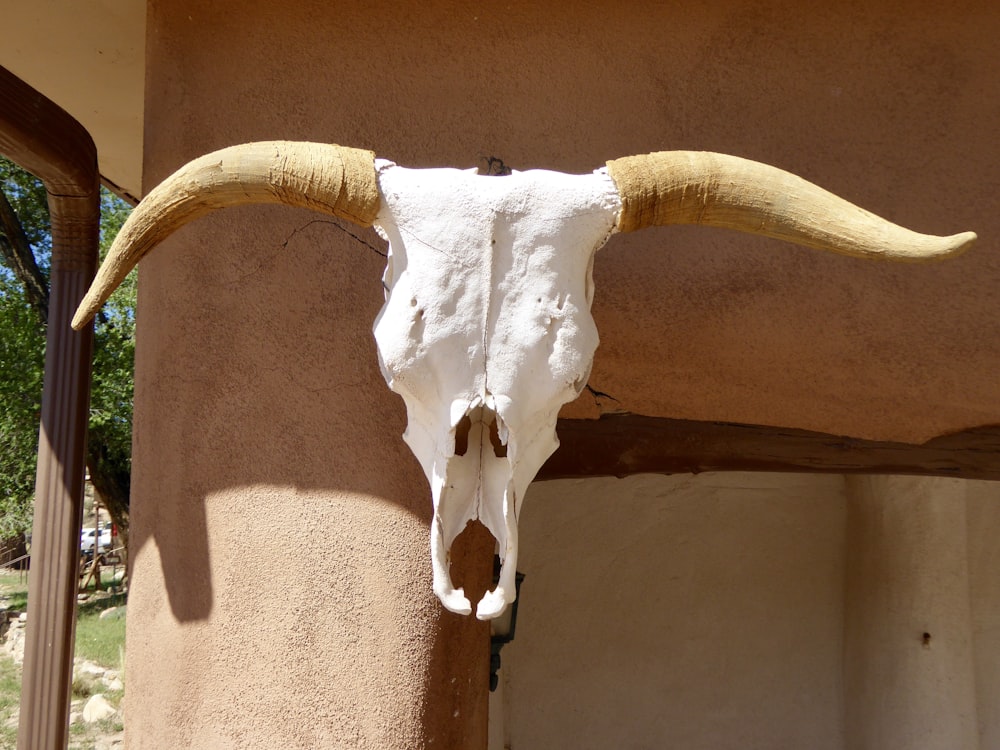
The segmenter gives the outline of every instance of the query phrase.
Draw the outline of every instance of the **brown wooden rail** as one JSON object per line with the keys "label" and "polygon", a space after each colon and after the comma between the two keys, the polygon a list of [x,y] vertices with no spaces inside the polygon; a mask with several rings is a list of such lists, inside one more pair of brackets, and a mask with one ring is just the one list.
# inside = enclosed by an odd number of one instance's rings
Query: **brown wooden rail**
{"label": "brown wooden rail", "polygon": [[759,471],[934,475],[1000,481],[1000,426],[987,426],[939,437],[920,445],[857,439],[803,430],[741,424],[679,420],[624,414],[605,416],[597,420],[577,419],[558,420],[557,430],[561,445],[537,475],[537,480],[599,476],[624,476],[641,473],[697,473],[709,471]]}

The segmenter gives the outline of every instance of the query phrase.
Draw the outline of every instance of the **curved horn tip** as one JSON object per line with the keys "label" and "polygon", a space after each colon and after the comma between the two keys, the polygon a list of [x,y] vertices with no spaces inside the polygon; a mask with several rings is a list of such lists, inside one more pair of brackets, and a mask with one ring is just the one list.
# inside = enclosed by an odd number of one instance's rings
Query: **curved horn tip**
{"label": "curved horn tip", "polygon": [[195,159],[182,166],[147,195],[124,224],[71,324],[76,331],[82,329],[142,257],[171,232],[209,212],[223,207],[250,203],[279,204],[312,209],[369,227],[377,216],[380,202],[374,152],[329,144],[287,141],[263,141],[227,147]]}
{"label": "curved horn tip", "polygon": [[889,222],[796,175],[765,164],[723,154],[704,152],[672,151],[625,157],[607,162],[608,173],[618,189],[622,206],[615,225],[620,232],[629,232],[648,227],[672,224],[697,224],[738,230],[854,257],[906,262],[927,262],[953,257],[967,250],[977,240],[973,231],[947,236],[921,234]]}
{"label": "curved horn tip", "polygon": [[92,320],[116,288],[118,284],[109,285],[102,280],[100,271],[88,291],[81,300],[70,323],[72,329],[80,331]]}
{"label": "curved horn tip", "polygon": [[89,313],[89,311],[78,310],[71,321],[71,328],[74,330],[79,331],[92,319],[93,315]]}
{"label": "curved horn tip", "polygon": [[943,257],[949,257],[961,254],[967,250],[977,241],[978,237],[975,232],[968,231],[954,235],[950,238],[954,241],[949,252]]}
{"label": "curved horn tip", "polygon": [[923,235],[920,242],[916,243],[912,246],[888,250],[883,253],[884,257],[890,260],[919,263],[932,262],[953,258],[964,253],[977,241],[976,233],[969,231],[947,236]]}
{"label": "curved horn tip", "polygon": [[94,317],[104,304],[103,302],[94,300],[94,295],[87,294],[80,303],[80,305],[73,314],[73,319],[69,325],[75,331],[82,331],[86,326]]}

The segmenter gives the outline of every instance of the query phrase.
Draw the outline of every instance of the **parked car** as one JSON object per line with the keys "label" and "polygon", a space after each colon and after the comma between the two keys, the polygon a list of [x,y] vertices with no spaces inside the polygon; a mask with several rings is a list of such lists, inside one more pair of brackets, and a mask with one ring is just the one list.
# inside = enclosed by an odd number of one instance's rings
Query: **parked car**
{"label": "parked car", "polygon": [[[87,553],[91,553],[94,547],[95,533],[95,529],[92,527],[83,529],[80,539],[80,546],[81,552]],[[100,552],[105,552],[110,550],[112,545],[112,537],[110,528],[102,528],[97,536],[97,542]]]}

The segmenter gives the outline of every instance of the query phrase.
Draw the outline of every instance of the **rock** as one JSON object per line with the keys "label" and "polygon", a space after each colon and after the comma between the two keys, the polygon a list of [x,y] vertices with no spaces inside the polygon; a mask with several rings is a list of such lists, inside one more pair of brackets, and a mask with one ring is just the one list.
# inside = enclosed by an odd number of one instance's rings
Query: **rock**
{"label": "rock", "polygon": [[104,683],[106,687],[109,691],[122,691],[124,688],[124,686],[120,679],[110,679],[112,680],[105,679]]}
{"label": "rock", "polygon": [[25,610],[25,612],[21,612],[18,616],[18,621],[21,623],[27,623],[28,614]]}
{"label": "rock", "polygon": [[111,717],[115,715],[116,709],[104,698],[103,694],[98,693],[92,696],[87,702],[83,709],[82,716],[84,722],[89,723],[97,722]]}
{"label": "rock", "polygon": [[117,616],[117,607],[112,606],[101,611],[98,617],[99,620],[102,620],[114,618]]}
{"label": "rock", "polygon": [[82,719],[82,714],[77,711],[72,711],[69,715],[69,722],[68,722],[70,726],[80,723]]}
{"label": "rock", "polygon": [[19,665],[23,663],[25,642],[25,628],[24,623],[16,622],[12,625],[6,636],[3,646],[3,651],[9,654],[15,662]]}
{"label": "rock", "polygon": [[74,667],[77,676],[86,677],[100,678],[106,675],[107,670],[103,667],[88,661],[84,661]]}
{"label": "rock", "polygon": [[112,619],[120,619],[126,616],[126,606],[121,606],[119,607],[110,607],[102,611],[99,616],[99,620]]}

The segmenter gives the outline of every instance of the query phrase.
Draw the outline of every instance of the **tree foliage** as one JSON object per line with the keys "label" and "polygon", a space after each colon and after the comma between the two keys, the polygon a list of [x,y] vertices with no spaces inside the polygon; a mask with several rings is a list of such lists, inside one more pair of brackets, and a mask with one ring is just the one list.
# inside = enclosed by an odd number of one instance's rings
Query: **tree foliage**
{"label": "tree foliage", "polygon": [[25,300],[23,291],[9,275],[0,275],[0,539],[7,539],[30,528],[38,436],[44,350],[44,328]]}
{"label": "tree foliage", "polygon": [[[50,223],[45,188],[39,181],[7,160],[0,159],[0,539],[30,530],[40,416],[51,253]],[[93,483],[123,534],[127,533],[133,379],[135,283],[133,273],[98,316],[95,328],[95,348],[89,424],[87,464]],[[101,201],[101,248],[102,257],[130,211],[128,204],[102,188]]]}
{"label": "tree foliage", "polygon": [[[136,274],[132,272],[105,305],[96,320],[88,441],[88,467],[92,482],[119,528],[123,541],[127,541],[131,462],[135,336]],[[103,258],[131,210],[129,205],[109,192],[102,190],[101,207],[101,254]]]}

